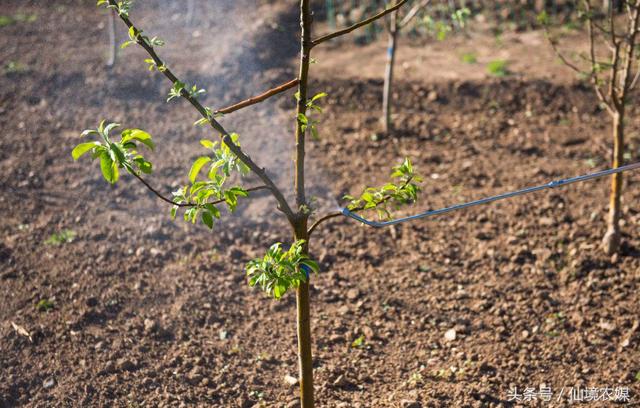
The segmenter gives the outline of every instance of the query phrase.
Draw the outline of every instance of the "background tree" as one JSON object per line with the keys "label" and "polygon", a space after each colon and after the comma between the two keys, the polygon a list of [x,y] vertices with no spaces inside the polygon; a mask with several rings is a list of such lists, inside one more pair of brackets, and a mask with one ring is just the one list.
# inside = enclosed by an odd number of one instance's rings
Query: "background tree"
{"label": "background tree", "polygon": [[[403,0],[367,19],[344,29],[313,39],[311,34],[312,22],[310,0],[300,0],[301,45],[298,77],[264,93],[226,108],[214,110],[201,104],[198,97],[206,91],[192,84],[181,81],[155,51],[165,43],[160,38],[148,36],[130,20],[131,0],[98,0],[98,5],[103,5],[112,10],[128,28],[129,39],[122,47],[137,44],[150,55],[145,61],[151,71],[158,71],[173,83],[166,101],[184,97],[202,116],[195,124],[210,127],[220,141],[202,140],[201,144],[207,153],[195,160],[188,174],[189,183],[173,192],[172,197],[164,196],[144,178],[153,171],[153,166],[139,150],[156,148],[151,135],[143,130],[134,128],[124,129],[118,141],[113,135],[119,124],[102,121],[97,128],[84,131],[83,136],[98,139],[79,144],[71,151],[75,160],[86,154],[99,161],[102,176],[110,183],[117,183],[122,170],[132,175],[162,200],[171,205],[171,216],[176,217],[180,211],[185,220],[194,223],[200,221],[211,229],[221,216],[220,205],[234,211],[240,199],[258,190],[268,190],[277,203],[277,208],[287,219],[292,229],[293,242],[286,250],[281,243],[274,243],[263,257],[250,261],[246,268],[249,284],[258,287],[279,300],[289,289],[295,289],[297,302],[297,331],[301,406],[305,408],[314,407],[312,350],[309,289],[311,272],[318,272],[318,264],[309,257],[310,235],[324,222],[342,214],[336,212],[317,217],[305,194],[305,146],[307,132],[317,134],[317,122],[308,116],[308,111],[323,112],[318,102],[327,94],[319,93],[312,96],[309,92],[309,68],[312,48],[330,40],[349,33],[399,9],[407,0]],[[295,166],[294,185],[295,205],[291,206],[266,170],[257,164],[241,147],[239,135],[227,131],[219,121],[222,116],[270,98],[296,86],[295,145]],[[415,173],[410,161],[406,159],[392,170],[392,181],[379,188],[367,188],[357,197],[347,196],[349,209],[353,212],[376,211],[380,217],[389,218],[391,208],[414,202],[417,198],[421,179]],[[246,188],[234,182],[251,172],[263,183],[254,187]],[[307,224],[312,217],[317,218],[310,228]]]}
{"label": "background tree", "polygon": [[403,18],[399,22],[399,10],[390,14],[386,27],[388,35],[387,58],[386,63],[384,84],[383,93],[383,125],[385,133],[391,131],[392,127],[391,111],[392,95],[392,88],[394,73],[398,35],[402,29],[408,25],[414,17],[429,4],[431,0],[421,0],[411,8]]}
{"label": "background tree", "polygon": [[[399,10],[391,13],[385,26],[388,37],[387,55],[383,91],[383,98],[382,102],[383,110],[381,119],[384,132],[387,133],[393,130],[393,121],[392,117],[393,103],[393,86],[398,38],[403,30],[430,5],[431,0],[420,0],[413,5],[402,17]],[[428,32],[434,34],[439,40],[443,40],[448,32],[452,30],[450,23],[463,29],[470,14],[470,10],[465,7],[456,9],[449,5],[444,8],[451,13],[450,20],[448,15],[446,21],[435,21],[429,16],[425,16],[420,24],[424,25]]]}
{"label": "background tree", "polygon": [[[586,78],[590,81],[600,102],[612,119],[612,134],[613,138],[612,167],[617,168],[623,164],[625,149],[624,135],[625,129],[625,109],[630,100],[631,93],[638,81],[640,74],[638,62],[638,36],[640,20],[640,0],[621,0],[623,11],[621,15],[616,15],[610,1],[607,12],[604,16],[598,13],[591,0],[582,0],[582,17],[585,21],[589,45],[588,54],[580,56],[588,63],[586,69],[566,57],[558,48],[556,39],[551,36],[549,29],[549,20],[546,13],[540,14],[540,19],[547,29],[547,36],[554,51],[564,64]],[[611,255],[618,251],[621,238],[620,226],[621,210],[621,199],[623,176],[619,173],[612,176],[607,229],[602,242],[605,253]],[[608,50],[609,58],[602,57],[602,45]]]}
{"label": "background tree", "polygon": [[116,37],[116,19],[113,13],[108,13],[108,21],[107,25],[109,41],[109,53],[107,61],[107,67],[112,68],[115,66],[117,58],[118,47]]}

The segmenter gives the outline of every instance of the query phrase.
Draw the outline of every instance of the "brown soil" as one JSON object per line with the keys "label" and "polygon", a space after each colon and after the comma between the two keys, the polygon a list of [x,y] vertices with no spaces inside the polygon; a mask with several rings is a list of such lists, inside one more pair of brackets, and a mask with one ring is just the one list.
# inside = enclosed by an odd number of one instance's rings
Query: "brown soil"
{"label": "brown soil", "polygon": [[[169,219],[168,209],[127,176],[113,189],[102,180],[94,163],[73,163],[69,153],[80,131],[106,118],[149,130],[157,140],[155,185],[167,192],[185,182],[189,162],[201,152],[197,140],[207,133],[190,125],[197,117],[184,103],[163,104],[169,84],[145,69],[142,52],[129,48],[113,70],[103,68],[106,49],[105,15],[90,5],[65,0],[46,6],[14,0],[5,2],[2,14],[37,13],[37,21],[0,27],[0,62],[18,61],[23,68],[0,75],[0,206],[3,212],[0,228],[0,407],[295,406],[297,389],[283,382],[286,375],[297,375],[294,296],[276,302],[247,286],[242,266],[274,242],[290,240],[287,225],[273,214],[274,204],[267,196],[244,206],[212,232]],[[604,232],[608,186],[606,179],[375,232],[342,217],[321,227],[310,242],[323,271],[313,280],[313,329],[318,407],[505,407],[509,387],[630,387],[633,406],[639,406],[637,374],[640,370],[640,244],[639,173],[628,175],[624,200],[624,244],[620,256],[605,258],[597,247]],[[363,62],[378,44],[363,48],[346,43],[323,52],[313,89],[329,92],[319,140],[309,144],[312,191],[327,209],[344,194],[385,180],[391,165],[408,155],[425,177],[423,201],[409,213],[606,167],[609,156],[608,118],[596,105],[591,90],[560,74],[553,76],[519,73],[501,80],[467,75],[467,65],[454,75],[401,78],[396,89],[398,130],[389,136],[377,132],[382,84],[375,76],[343,69],[347,60]],[[206,102],[218,106],[236,101],[295,76],[297,10],[291,2],[242,2],[210,7],[197,15],[198,34],[183,26],[179,7],[166,9],[153,0],[134,11],[144,28],[169,40],[162,52],[179,73],[211,90]],[[225,118],[225,124],[239,131],[247,150],[288,188],[290,184],[291,95]],[[640,157],[636,103],[630,107],[628,139],[632,161]],[[501,44],[517,66],[528,67],[521,40]],[[48,237],[66,228],[78,233],[73,243],[46,245]],[[536,69],[559,70],[553,59],[538,59]],[[39,312],[35,306],[42,299],[53,301],[53,310]],[[524,406],[569,406],[565,399],[551,403],[531,402]],[[448,73],[457,69],[458,50],[452,49]],[[11,323],[26,329],[32,340],[16,331]],[[366,338],[359,348],[351,344],[363,334]],[[444,337],[453,328],[455,341]]]}

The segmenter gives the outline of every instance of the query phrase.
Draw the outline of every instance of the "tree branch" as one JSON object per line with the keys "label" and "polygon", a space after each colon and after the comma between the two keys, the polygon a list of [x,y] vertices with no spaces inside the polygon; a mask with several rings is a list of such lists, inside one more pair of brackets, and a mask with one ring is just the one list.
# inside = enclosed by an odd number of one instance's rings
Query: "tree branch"
{"label": "tree branch", "polygon": [[[294,215],[282,193],[271,179],[266,173],[264,169],[259,167],[253,160],[242,151],[240,147],[233,142],[229,134],[219,122],[208,113],[206,108],[195,98],[189,94],[187,90],[183,88],[180,92],[181,96],[187,100],[204,118],[208,120],[212,128],[221,134],[222,140],[239,158],[244,163],[258,176],[271,191],[274,196],[279,203],[278,208],[286,214],[289,219],[293,219]],[[137,43],[149,54],[160,71],[174,84],[180,80],[173,73],[163,62],[155,51],[154,48],[138,35],[135,39]],[[116,0],[108,0],[109,4],[115,11],[128,28],[137,33],[141,32],[130,20],[127,16],[119,13],[119,7]]]}
{"label": "tree branch", "polygon": [[312,41],[312,46],[315,46],[332,39],[349,33],[357,29],[373,22],[398,9],[409,0],[402,0],[397,3],[391,7],[371,17],[353,25],[344,29],[336,31],[336,32],[324,35]]}
{"label": "tree branch", "polygon": [[582,70],[577,66],[568,60],[559,50],[555,41],[551,38],[551,34],[549,29],[545,26],[544,30],[547,38],[553,50],[556,55],[563,63],[565,65],[573,70],[578,73],[582,73]]}
{"label": "tree branch", "polygon": [[[328,220],[339,216],[344,214],[341,212],[333,212],[325,215],[320,218],[313,223],[308,232],[309,236],[319,225]],[[376,207],[389,201],[393,197],[390,195],[386,195],[383,199],[376,204]],[[360,206],[349,210],[350,212],[355,213],[365,210],[364,206]],[[403,184],[401,188],[406,187],[412,181],[413,177],[408,178]]]}
{"label": "tree branch", "polygon": [[398,29],[403,29],[417,14],[420,10],[424,8],[429,4],[431,0],[422,0],[421,2],[415,5],[414,6],[401,21],[398,26]]}
{"label": "tree branch", "polygon": [[223,108],[219,109],[214,113],[228,114],[244,108],[261,102],[269,98],[292,88],[298,85],[299,79],[296,78],[288,82],[277,87],[271,89],[259,95],[245,100],[230,106]]}
{"label": "tree branch", "polygon": [[342,212],[333,212],[325,215],[320,218],[314,222],[308,231],[308,235],[311,236],[311,235],[318,226],[324,222],[333,218],[339,217],[339,216],[343,215]]}
{"label": "tree branch", "polygon": [[629,16],[631,20],[629,24],[629,28],[630,32],[628,33],[629,37],[628,41],[626,57],[626,64],[624,68],[622,80],[622,91],[621,100],[624,105],[628,92],[631,88],[631,84],[638,78],[631,79],[631,71],[633,66],[636,37],[638,33],[638,29],[640,21],[640,4],[635,3],[633,7],[634,7],[632,12],[631,7],[627,2],[627,6],[629,9]]}
{"label": "tree branch", "polygon": [[611,65],[612,66],[611,71],[609,82],[609,94],[612,100],[612,102],[615,108],[619,110],[623,103],[619,100],[617,91],[618,83],[619,68],[620,58],[620,50],[623,43],[619,42],[614,44],[615,48],[612,54]]}
{"label": "tree branch", "polygon": [[[151,186],[149,182],[147,181],[135,171],[129,172],[135,177],[149,190],[161,200],[169,204],[179,207],[195,207],[199,205],[191,202],[185,203],[180,203],[176,202],[159,192],[158,190]],[[252,192],[262,190],[267,190],[270,188],[266,186],[257,186],[244,190],[248,192]],[[225,202],[224,198],[212,202],[206,203],[209,204],[216,205]]]}
{"label": "tree branch", "polygon": [[590,52],[591,78],[593,86],[597,96],[604,105],[609,113],[613,115],[614,113],[613,108],[600,87],[600,82],[597,69],[597,62],[595,50],[595,41],[593,16],[591,14],[591,7],[590,0],[585,0],[585,6],[587,10],[588,20],[587,28],[588,32]]}

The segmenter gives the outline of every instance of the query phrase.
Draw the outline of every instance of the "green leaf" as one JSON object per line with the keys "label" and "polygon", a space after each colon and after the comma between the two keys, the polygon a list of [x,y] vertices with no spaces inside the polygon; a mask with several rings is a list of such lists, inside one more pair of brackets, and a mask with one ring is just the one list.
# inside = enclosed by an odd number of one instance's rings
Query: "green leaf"
{"label": "green leaf", "polygon": [[39,311],[48,311],[54,308],[54,306],[53,302],[48,299],[41,299],[36,305],[36,309]]}
{"label": "green leaf", "polygon": [[311,102],[315,102],[317,100],[325,97],[329,95],[325,92],[323,92],[316,94],[311,100]]}
{"label": "green leaf", "polygon": [[133,160],[141,171],[146,174],[151,174],[152,172],[152,163],[151,163],[146,160],[141,156],[136,156]]}
{"label": "green leaf", "polygon": [[547,12],[543,10],[539,15],[538,13],[537,19],[536,17],[538,23],[544,26],[545,26],[549,25],[549,20],[550,22],[549,16]]}
{"label": "green leaf", "polygon": [[142,143],[150,149],[152,150],[155,148],[155,144],[153,143],[152,138],[150,134],[142,130],[138,129],[127,129],[122,132],[122,138],[121,143],[123,144],[130,141],[136,140]]}
{"label": "green leaf", "polygon": [[352,348],[359,348],[363,346],[365,342],[365,337],[366,336],[362,335],[361,336],[354,340],[351,345]]}
{"label": "green leaf", "polygon": [[100,156],[100,165],[103,177],[107,181],[112,184],[116,183],[119,177],[119,174],[117,164],[112,159],[108,152],[104,151]]}
{"label": "green leaf", "polygon": [[307,280],[307,274],[304,269],[306,268],[312,271],[318,272],[318,265],[307,256],[304,252],[305,240],[298,240],[286,251],[282,249],[282,244],[276,243],[269,248],[263,258],[254,259],[248,263],[246,268],[249,279],[249,283],[252,287],[257,285],[263,290],[275,298],[280,299],[291,287],[298,287],[300,283]]}
{"label": "green leaf", "polygon": [[204,211],[201,213],[201,217],[204,224],[211,229],[213,229],[213,219],[212,214],[208,211]]}
{"label": "green leaf", "polygon": [[311,131],[313,139],[318,140],[320,139],[318,131],[316,126],[312,126],[311,129]]}
{"label": "green leaf", "polygon": [[114,143],[110,143],[109,148],[116,160],[118,165],[123,166],[127,164],[127,159],[124,152],[122,150],[120,146]]}
{"label": "green leaf", "polygon": [[77,160],[82,156],[88,152],[96,147],[102,145],[98,142],[88,142],[86,143],[82,143],[78,145],[74,148],[72,152],[72,156],[74,160]]}
{"label": "green leaf", "polygon": [[120,45],[120,49],[125,49],[131,45],[136,44],[136,42],[131,40],[127,40]]}
{"label": "green leaf", "polygon": [[211,161],[211,158],[204,156],[199,158],[193,163],[193,164],[190,170],[189,175],[189,180],[193,183],[194,183],[199,173],[203,166]]}
{"label": "green leaf", "polygon": [[209,149],[214,149],[217,144],[218,143],[205,139],[204,139],[200,141],[201,145]]}

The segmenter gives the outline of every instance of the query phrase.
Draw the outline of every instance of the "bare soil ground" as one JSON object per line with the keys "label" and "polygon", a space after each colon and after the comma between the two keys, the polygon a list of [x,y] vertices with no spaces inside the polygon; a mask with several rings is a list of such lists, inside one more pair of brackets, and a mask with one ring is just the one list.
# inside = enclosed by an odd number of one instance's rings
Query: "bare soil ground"
{"label": "bare soil ground", "polygon": [[[184,103],[163,103],[169,85],[157,75],[146,72],[143,53],[130,47],[113,70],[105,70],[106,17],[91,4],[66,1],[44,4],[11,0],[3,4],[2,15],[35,14],[38,20],[0,27],[0,59],[5,69],[0,76],[0,300],[0,407],[154,407],[197,406],[207,407],[296,406],[297,388],[284,383],[285,375],[297,375],[294,297],[275,302],[247,286],[242,266],[276,241],[289,241],[289,228],[272,214],[274,203],[267,197],[245,205],[212,232],[169,219],[169,211],[127,176],[114,188],[102,181],[95,165],[73,163],[69,152],[82,130],[105,118],[149,130],[157,140],[155,185],[167,193],[181,184],[206,132],[191,125],[197,116]],[[639,406],[640,334],[637,325],[640,315],[639,173],[627,176],[624,200],[624,245],[618,257],[604,257],[597,247],[603,233],[609,182],[602,180],[375,232],[343,218],[326,224],[314,236],[310,246],[323,271],[313,280],[313,329],[318,407],[508,407],[507,389],[530,387],[629,387],[633,406]],[[408,155],[425,177],[423,200],[413,212],[606,167],[610,156],[607,117],[598,107],[589,88],[573,81],[541,44],[527,48],[541,33],[506,35],[497,46],[489,37],[472,33],[472,39],[455,38],[444,43],[404,41],[399,65],[406,68],[397,85],[396,131],[391,136],[379,133],[383,42],[362,48],[346,42],[319,52],[312,89],[329,92],[319,140],[308,143],[312,191],[327,208],[345,194],[385,180],[391,165]],[[183,26],[183,9],[156,1],[142,2],[133,14],[148,31],[169,40],[162,53],[179,73],[210,90],[206,103],[224,106],[295,76],[297,9],[292,2],[242,2],[211,3],[196,16],[197,31]],[[280,172],[279,185],[290,187],[291,95],[225,118],[227,126],[238,130],[248,151],[274,174]],[[640,157],[640,141],[637,104],[631,104],[629,119],[630,162]],[[495,58],[508,58],[514,74],[498,80],[487,76],[482,63]],[[47,245],[47,238],[67,228],[78,233],[72,243]],[[471,46],[480,57],[476,67],[458,62]],[[523,406],[569,406],[566,396],[550,403],[530,402]],[[45,313],[34,306],[48,298],[54,307]],[[31,340],[14,329],[13,323],[27,330]],[[351,345],[364,334],[360,347]],[[444,336],[453,328],[455,340]]]}

